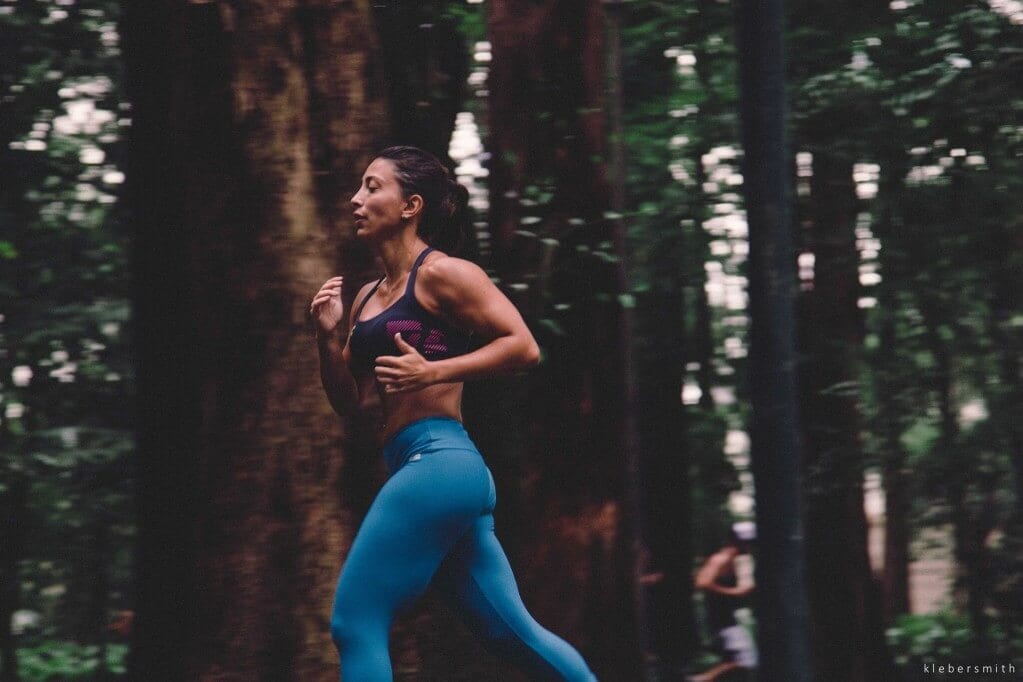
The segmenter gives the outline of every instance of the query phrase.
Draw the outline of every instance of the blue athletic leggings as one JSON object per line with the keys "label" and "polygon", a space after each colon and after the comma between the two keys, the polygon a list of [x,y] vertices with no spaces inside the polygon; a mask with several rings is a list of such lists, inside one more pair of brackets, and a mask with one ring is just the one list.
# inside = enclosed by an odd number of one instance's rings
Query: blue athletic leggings
{"label": "blue athletic leggings", "polygon": [[372,505],[356,537],[342,571],[337,589],[330,631],[340,653],[343,682],[392,682],[392,673],[388,649],[389,630],[395,613],[417,599],[431,582],[490,650],[519,666],[533,680],[591,681],[596,679],[576,649],[540,626],[528,613],[520,597],[510,566],[494,532],[495,486],[489,470],[459,421],[450,418],[432,417],[411,423],[390,440],[383,451],[391,475]]}

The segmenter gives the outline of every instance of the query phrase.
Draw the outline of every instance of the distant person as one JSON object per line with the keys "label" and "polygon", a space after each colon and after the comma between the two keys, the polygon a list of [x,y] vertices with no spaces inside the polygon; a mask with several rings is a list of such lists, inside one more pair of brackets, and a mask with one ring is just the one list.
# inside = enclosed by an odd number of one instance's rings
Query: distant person
{"label": "distant person", "polygon": [[[341,415],[382,405],[380,437],[390,477],[379,492],[353,542],[339,579],[330,630],[340,653],[341,674],[345,682],[392,682],[387,640],[394,614],[412,603],[432,583],[487,646],[534,679],[588,682],[596,679],[576,649],[540,626],[525,610],[506,556],[494,533],[495,486],[490,471],[461,423],[463,381],[521,370],[538,364],[539,348],[518,311],[477,265],[441,252],[455,247],[468,230],[467,192],[435,157],[415,147],[393,147],[383,150],[368,167],[352,200],[356,234],[378,257],[385,274],[360,290],[347,317],[347,341],[337,331],[345,319],[341,276],[329,279],[311,301],[311,312],[316,324],[323,387],[333,408]],[[474,351],[469,337],[480,339]]]}
{"label": "distant person", "polygon": [[748,671],[757,667],[757,650],[749,631],[736,620],[735,611],[742,606],[754,589],[753,582],[740,586],[735,563],[740,556],[748,555],[755,538],[755,525],[751,522],[741,522],[732,525],[728,543],[708,558],[696,574],[695,587],[703,591],[708,624],[716,639],[715,650],[722,658],[722,662],[702,674],[690,677],[690,682],[708,682],[727,679],[746,679]]}

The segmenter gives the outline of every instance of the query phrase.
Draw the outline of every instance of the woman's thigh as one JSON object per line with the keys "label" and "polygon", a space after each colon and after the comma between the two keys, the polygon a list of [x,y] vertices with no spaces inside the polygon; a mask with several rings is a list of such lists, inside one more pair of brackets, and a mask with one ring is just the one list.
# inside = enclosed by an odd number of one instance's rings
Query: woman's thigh
{"label": "woman's thigh", "polygon": [[427,453],[413,458],[387,481],[374,501],[354,541],[340,577],[335,608],[367,606],[372,609],[390,614],[408,604],[425,590],[441,561],[455,543],[477,519],[482,511],[481,490],[488,482],[484,467],[482,477],[471,460],[479,454],[444,451]]}

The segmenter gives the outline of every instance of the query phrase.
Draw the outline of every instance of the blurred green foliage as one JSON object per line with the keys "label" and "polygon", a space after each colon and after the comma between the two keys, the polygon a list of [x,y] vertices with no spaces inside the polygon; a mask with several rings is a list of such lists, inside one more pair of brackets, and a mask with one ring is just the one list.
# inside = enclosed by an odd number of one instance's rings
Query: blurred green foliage
{"label": "blurred green foliage", "polygon": [[9,627],[12,610],[35,612],[42,617],[31,637],[47,640],[20,653],[24,679],[71,679],[92,669],[116,668],[125,655],[123,644],[108,650],[112,662],[100,663],[96,649],[70,643],[99,645],[112,637],[106,630],[112,611],[131,608],[131,544],[135,530],[132,463],[132,386],[127,221],[118,201],[125,177],[122,167],[124,133],[130,121],[122,90],[117,27],[119,3],[111,1],[20,0],[0,2],[0,185],[0,502],[5,518],[0,545],[0,582],[14,587],[0,595],[0,626]]}
{"label": "blurred green foliage", "polygon": [[[107,645],[104,649],[94,645],[84,646],[73,642],[55,641],[48,641],[37,646],[20,649],[19,653],[20,675],[25,682],[55,682],[67,680],[82,680],[115,679],[126,672],[127,645],[121,644]],[[99,677],[104,670],[110,674]],[[105,666],[100,665],[101,658],[105,661]]]}
{"label": "blurred green foliage", "polygon": [[993,650],[988,644],[979,640],[972,628],[968,617],[953,610],[944,610],[935,614],[917,615],[907,615],[900,617],[886,633],[888,644],[905,680],[926,679],[927,675],[921,674],[925,666],[940,665],[962,666],[1019,664],[1018,654],[1023,648],[1023,630],[1018,628],[1008,629],[996,624],[989,636],[995,644]]}

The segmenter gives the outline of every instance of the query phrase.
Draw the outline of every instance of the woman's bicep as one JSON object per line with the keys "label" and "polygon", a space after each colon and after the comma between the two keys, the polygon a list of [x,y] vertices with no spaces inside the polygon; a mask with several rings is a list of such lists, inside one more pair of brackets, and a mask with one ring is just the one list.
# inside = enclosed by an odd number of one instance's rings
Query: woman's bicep
{"label": "woman's bicep", "polygon": [[462,260],[465,265],[459,264],[453,267],[438,290],[438,302],[443,312],[447,314],[454,323],[484,338],[493,338],[515,334],[530,334],[522,317],[514,305],[479,267]]}

